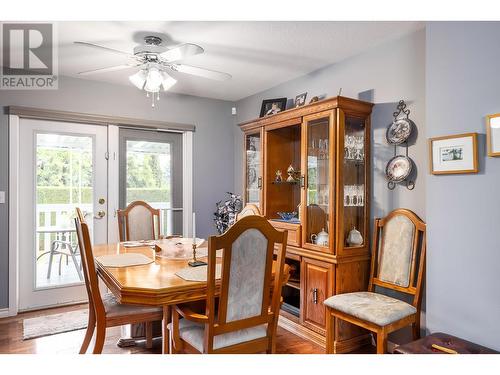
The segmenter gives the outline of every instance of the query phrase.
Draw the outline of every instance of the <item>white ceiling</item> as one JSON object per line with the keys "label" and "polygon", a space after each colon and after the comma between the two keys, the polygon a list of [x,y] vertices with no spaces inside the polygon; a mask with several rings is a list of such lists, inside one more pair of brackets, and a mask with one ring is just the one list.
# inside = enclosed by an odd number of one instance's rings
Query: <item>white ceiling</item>
{"label": "white ceiling", "polygon": [[119,55],[73,44],[77,40],[90,42],[129,52],[141,42],[144,35],[159,35],[167,41],[164,45],[171,46],[187,42],[198,44],[206,50],[204,54],[190,57],[181,62],[188,64],[229,73],[233,76],[229,81],[222,82],[176,73],[179,82],[170,90],[179,93],[235,101],[259,92],[362,52],[388,40],[397,38],[423,27],[421,22],[58,22],[59,57],[59,74],[63,75],[132,86],[127,79],[135,70],[128,70],[96,74],[91,76],[79,76],[77,72],[126,63],[125,59]]}

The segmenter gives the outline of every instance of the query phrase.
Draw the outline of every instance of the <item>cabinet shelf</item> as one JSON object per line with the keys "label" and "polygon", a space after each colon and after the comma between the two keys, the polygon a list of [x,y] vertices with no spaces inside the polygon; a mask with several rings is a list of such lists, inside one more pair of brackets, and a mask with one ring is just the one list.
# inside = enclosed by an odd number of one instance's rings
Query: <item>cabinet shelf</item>
{"label": "cabinet shelf", "polygon": [[286,286],[296,289],[300,290],[300,282],[296,281],[288,281],[286,284]]}
{"label": "cabinet shelf", "polygon": [[347,162],[357,163],[364,164],[364,159],[356,159],[348,158],[344,158],[344,161]]}
{"label": "cabinet shelf", "polygon": [[289,181],[283,180],[285,181],[272,181],[271,183],[275,185],[287,185],[285,184],[292,185],[296,185],[300,183],[300,180]]}

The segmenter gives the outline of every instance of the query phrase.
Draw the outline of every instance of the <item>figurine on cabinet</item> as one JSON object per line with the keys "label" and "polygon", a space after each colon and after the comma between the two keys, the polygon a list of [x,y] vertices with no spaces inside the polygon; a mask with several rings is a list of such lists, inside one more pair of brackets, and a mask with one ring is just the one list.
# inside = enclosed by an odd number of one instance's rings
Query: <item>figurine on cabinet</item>
{"label": "figurine on cabinet", "polygon": [[296,181],[295,174],[296,174],[295,170],[292,165],[290,165],[287,170],[287,172],[288,176],[286,181],[289,182],[294,182]]}
{"label": "figurine on cabinet", "polygon": [[277,170],[275,174],[276,174],[275,181],[275,182],[280,183],[283,181],[282,175],[282,171],[281,170]]}

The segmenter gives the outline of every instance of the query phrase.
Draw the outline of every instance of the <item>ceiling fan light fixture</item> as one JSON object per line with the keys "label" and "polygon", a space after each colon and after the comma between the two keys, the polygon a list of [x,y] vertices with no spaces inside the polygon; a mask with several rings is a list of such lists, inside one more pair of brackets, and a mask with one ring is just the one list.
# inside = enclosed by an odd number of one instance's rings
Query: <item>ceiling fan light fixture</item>
{"label": "ceiling fan light fixture", "polygon": [[139,89],[142,90],[144,87],[146,82],[147,72],[144,70],[139,70],[138,72],[130,76],[129,77],[130,82]]}
{"label": "ceiling fan light fixture", "polygon": [[144,88],[146,91],[153,92],[155,93],[160,91],[160,87],[162,83],[163,79],[161,73],[158,68],[154,67],[150,67],[148,70],[146,81]]}
{"label": "ceiling fan light fixture", "polygon": [[165,72],[163,71],[161,72],[162,78],[162,86],[164,91],[167,91],[177,83],[177,80],[172,77]]}

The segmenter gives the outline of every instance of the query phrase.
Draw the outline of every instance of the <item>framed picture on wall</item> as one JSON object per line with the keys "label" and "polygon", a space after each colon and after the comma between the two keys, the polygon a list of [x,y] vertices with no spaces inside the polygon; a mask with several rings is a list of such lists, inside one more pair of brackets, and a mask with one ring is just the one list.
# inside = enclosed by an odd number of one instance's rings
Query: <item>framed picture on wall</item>
{"label": "framed picture on wall", "polygon": [[435,175],[442,174],[453,174],[474,173],[478,173],[477,138],[477,133],[462,134],[438,137],[429,139],[430,157],[430,172]]}
{"label": "framed picture on wall", "polygon": [[493,157],[500,157],[500,113],[486,116],[486,139],[488,156]]}
{"label": "framed picture on wall", "polygon": [[277,98],[275,99],[271,99],[263,100],[261,108],[260,117],[262,117],[276,114],[286,109],[287,98]]}

